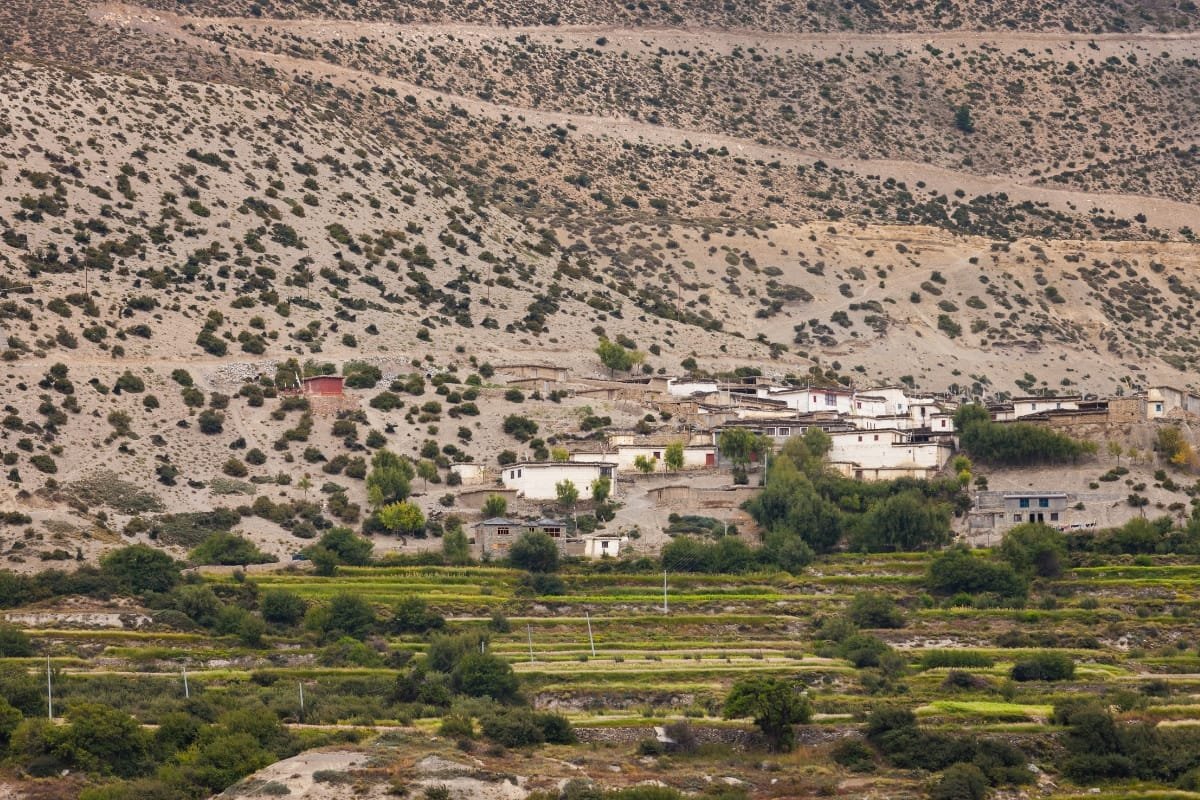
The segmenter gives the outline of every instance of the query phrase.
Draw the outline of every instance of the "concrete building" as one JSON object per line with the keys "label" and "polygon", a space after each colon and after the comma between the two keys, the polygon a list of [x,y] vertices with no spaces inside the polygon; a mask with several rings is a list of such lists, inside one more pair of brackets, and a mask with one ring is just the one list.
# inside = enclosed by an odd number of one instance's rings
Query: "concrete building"
{"label": "concrete building", "polygon": [[831,448],[828,457],[831,465],[848,477],[863,480],[880,480],[901,477],[931,478],[942,469],[954,452],[954,444],[946,440],[895,429],[890,430],[830,432]]}
{"label": "concrete building", "polygon": [[584,557],[595,559],[608,557],[615,558],[620,556],[622,550],[628,545],[628,538],[620,535],[605,535],[597,534],[584,538]]}
{"label": "concrete building", "polygon": [[[588,450],[571,453],[571,462],[615,462],[618,473],[632,473],[639,472],[636,466],[637,458],[642,457],[654,463],[656,472],[666,472],[665,455],[666,446],[649,444],[622,444],[616,446],[614,450],[596,451]],[[683,470],[692,470],[716,467],[717,461],[716,447],[711,444],[685,446],[683,450]]]}
{"label": "concrete building", "polygon": [[[1096,511],[1083,506],[1078,495],[1062,491],[1044,490],[1040,491],[983,491],[976,493],[974,508],[968,513],[968,530],[977,535],[985,533],[1001,535],[1014,526],[1029,523],[1041,523],[1063,531],[1096,529]],[[1111,501],[1107,497],[1102,500],[1089,500],[1087,506],[1110,505]]]}
{"label": "concrete building", "polygon": [[611,493],[616,495],[617,485],[615,480],[617,465],[613,460],[600,461],[536,462],[526,462],[505,466],[500,473],[504,488],[515,489],[519,496],[534,500],[553,500],[557,498],[556,485],[564,481],[569,481],[575,485],[581,499],[591,499],[592,483],[599,478],[608,478],[611,482]]}

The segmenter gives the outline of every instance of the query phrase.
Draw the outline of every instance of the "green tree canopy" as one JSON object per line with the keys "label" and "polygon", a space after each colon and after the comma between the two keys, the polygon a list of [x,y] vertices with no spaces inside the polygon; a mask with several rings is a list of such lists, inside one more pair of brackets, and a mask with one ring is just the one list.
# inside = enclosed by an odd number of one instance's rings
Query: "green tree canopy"
{"label": "green tree canopy", "polygon": [[602,336],[595,351],[602,364],[610,370],[610,374],[617,371],[626,372],[644,361],[645,355],[639,351],[627,348]]}
{"label": "green tree canopy", "polygon": [[798,537],[816,552],[829,552],[839,543],[843,529],[843,518],[838,509],[820,495],[808,476],[799,470],[788,455],[780,455],[773,459],[767,473],[764,490],[746,504],[746,509],[760,526],[769,533],[785,534]]}
{"label": "green tree canopy", "polygon": [[1039,523],[1026,523],[1015,526],[1005,533],[1000,548],[1000,554],[1017,572],[1028,577],[1056,578],[1062,574],[1067,560],[1066,538],[1062,533],[1047,525]]}
{"label": "green tree canopy", "polygon": [[876,503],[858,520],[852,541],[853,548],[874,551],[911,551],[946,545],[951,539],[950,519],[952,514],[947,506],[932,501],[917,490],[911,489],[892,495]]}
{"label": "green tree canopy", "polygon": [[249,539],[239,534],[230,532],[217,532],[209,536],[189,554],[189,560],[197,564],[214,565],[241,565],[267,563],[277,561],[274,556],[264,553]]}
{"label": "green tree canopy", "polygon": [[509,552],[509,560],[515,567],[536,573],[548,573],[556,571],[559,565],[559,555],[557,545],[549,535],[536,531],[530,531],[520,536],[512,546]]}
{"label": "green tree canopy", "polygon": [[491,494],[485,499],[482,510],[484,518],[502,517],[507,513],[508,507],[507,500],[503,496],[496,494]]}
{"label": "green tree canopy", "polygon": [[735,683],[725,701],[724,714],[726,718],[750,717],[761,731],[772,751],[790,751],[795,741],[794,725],[808,722],[812,715],[812,706],[807,697],[799,692],[787,681],[768,676],[756,676],[741,679]]}
{"label": "green tree canopy", "polygon": [[102,572],[109,576],[125,589],[136,594],[147,592],[167,592],[180,581],[180,572],[178,564],[166,553],[146,545],[137,544],[111,551],[103,556],[100,562]]}
{"label": "green tree canopy", "polygon": [[380,522],[393,533],[400,536],[414,536],[425,533],[425,516],[417,505],[409,501],[403,501],[386,505],[380,509],[378,513]]}
{"label": "green tree canopy", "polygon": [[511,666],[503,659],[486,652],[470,652],[459,659],[452,672],[452,682],[456,690],[472,697],[489,697],[499,702],[509,702],[516,698],[519,686],[517,678]]}
{"label": "green tree canopy", "polygon": [[411,482],[415,474],[411,462],[386,449],[379,449],[372,458],[371,469],[366,481],[369,502],[376,508],[406,499],[411,494]]}

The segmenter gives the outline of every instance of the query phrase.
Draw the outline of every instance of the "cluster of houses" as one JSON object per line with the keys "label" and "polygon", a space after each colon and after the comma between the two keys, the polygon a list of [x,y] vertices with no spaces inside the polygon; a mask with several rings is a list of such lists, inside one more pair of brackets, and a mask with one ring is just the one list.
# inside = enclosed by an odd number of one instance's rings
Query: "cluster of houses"
{"label": "cluster of houses", "polygon": [[[688,474],[730,466],[718,445],[724,431],[741,428],[765,437],[776,446],[816,426],[830,437],[829,465],[844,475],[859,480],[881,480],[902,477],[929,478],[941,473],[956,450],[954,415],[960,399],[896,385],[869,389],[818,386],[781,386],[759,376],[733,382],[650,376],[625,380],[571,379],[572,394],[612,401],[629,401],[670,413],[680,432],[643,434],[632,431],[610,431],[603,439],[587,438],[568,443],[567,460],[518,462],[494,469],[472,464],[454,465],[465,485],[498,482],[517,496],[534,501],[554,501],[562,481],[572,482],[582,500],[591,499],[593,488],[603,478],[611,496],[620,496],[622,480],[641,472],[668,472],[667,448],[682,449],[682,461],[673,467]],[[1137,395],[1102,398],[1080,395],[1020,397],[987,406],[994,421],[1019,420],[1053,425],[1129,423],[1167,419],[1200,412],[1200,394],[1159,385]],[[1087,527],[1095,523],[1073,519],[1065,492],[1035,495],[988,496],[972,518],[972,526],[1001,530],[1023,521],[1043,522],[1060,527]],[[512,365],[498,369],[512,385],[550,390],[567,382],[566,368],[544,365]],[[480,522],[475,538],[484,553],[501,554],[515,531],[548,522],[520,523],[502,519]],[[554,537],[564,552],[593,556],[616,554],[622,545],[614,536],[603,542],[565,536],[565,527]]]}

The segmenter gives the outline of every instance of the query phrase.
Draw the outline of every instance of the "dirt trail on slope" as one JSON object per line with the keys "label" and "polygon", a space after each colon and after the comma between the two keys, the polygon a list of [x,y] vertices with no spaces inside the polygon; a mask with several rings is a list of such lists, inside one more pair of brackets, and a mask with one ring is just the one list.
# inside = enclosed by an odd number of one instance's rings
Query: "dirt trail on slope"
{"label": "dirt trail on slope", "polygon": [[121,4],[102,4],[90,12],[96,23],[135,28],[151,35],[170,36],[193,47],[221,56],[234,55],[287,73],[316,75],[327,81],[367,93],[374,87],[388,87],[447,108],[454,105],[473,115],[546,127],[572,125],[577,135],[670,147],[721,148],[744,158],[793,165],[810,165],[820,161],[831,167],[860,174],[891,178],[913,185],[923,181],[927,189],[947,194],[960,190],[969,195],[1004,193],[1014,202],[1030,201],[1064,213],[1088,213],[1095,211],[1128,219],[1144,213],[1148,224],[1168,230],[1195,225],[1200,216],[1200,205],[1147,196],[1074,191],[1029,185],[1004,175],[977,175],[907,160],[849,158],[812,150],[768,145],[720,133],[664,127],[619,116],[606,117],[543,110],[483,101],[476,98],[454,95],[384,76],[324,62],[218,44],[184,28],[218,22],[220,18],[193,18]]}

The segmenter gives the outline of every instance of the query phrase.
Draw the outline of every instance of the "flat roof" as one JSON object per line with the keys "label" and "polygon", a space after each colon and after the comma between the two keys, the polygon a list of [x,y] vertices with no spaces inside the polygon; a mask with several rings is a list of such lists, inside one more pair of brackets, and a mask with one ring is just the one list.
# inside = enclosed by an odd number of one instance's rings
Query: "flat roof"
{"label": "flat roof", "polygon": [[1004,492],[1002,496],[1006,499],[1011,498],[1035,498],[1044,497],[1063,498],[1067,497],[1067,493],[1063,492],[1049,491],[1044,492]]}

